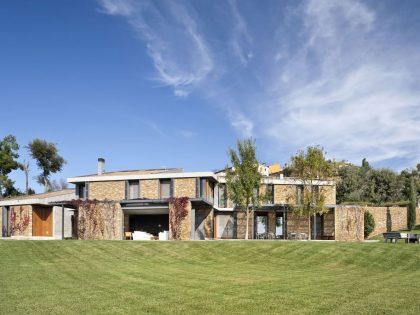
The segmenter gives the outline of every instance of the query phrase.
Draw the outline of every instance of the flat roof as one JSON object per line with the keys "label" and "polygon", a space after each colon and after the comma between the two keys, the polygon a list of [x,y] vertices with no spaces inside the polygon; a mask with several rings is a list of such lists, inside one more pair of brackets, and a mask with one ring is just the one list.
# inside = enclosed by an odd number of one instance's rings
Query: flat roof
{"label": "flat roof", "polygon": [[37,194],[29,195],[25,195],[5,198],[0,200],[0,206],[24,205],[31,204],[47,204],[52,201],[63,200],[63,199],[67,200],[75,199],[75,189],[66,189],[58,191]]}

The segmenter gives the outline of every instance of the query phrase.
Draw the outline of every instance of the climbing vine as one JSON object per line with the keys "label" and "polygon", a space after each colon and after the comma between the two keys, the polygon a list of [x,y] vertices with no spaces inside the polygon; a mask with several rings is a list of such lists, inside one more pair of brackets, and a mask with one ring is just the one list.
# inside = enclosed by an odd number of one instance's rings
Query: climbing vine
{"label": "climbing vine", "polygon": [[116,202],[108,200],[92,200],[88,199],[84,200],[78,199],[71,202],[78,210],[78,215],[77,219],[78,223],[78,227],[77,231],[79,239],[85,240],[96,239],[115,239],[117,236],[116,221],[119,207]]}
{"label": "climbing vine", "polygon": [[170,224],[171,236],[173,240],[180,240],[181,238],[182,227],[181,226],[182,221],[187,217],[188,213],[189,197],[181,197],[177,198],[169,198],[169,216]]}
{"label": "climbing vine", "polygon": [[15,232],[19,232],[19,234],[23,234],[26,230],[29,225],[30,220],[30,216],[28,210],[24,210],[24,209],[21,205],[19,208],[19,214],[18,216],[16,212],[14,207],[12,207],[11,214],[10,223],[10,227],[11,235],[15,235]]}

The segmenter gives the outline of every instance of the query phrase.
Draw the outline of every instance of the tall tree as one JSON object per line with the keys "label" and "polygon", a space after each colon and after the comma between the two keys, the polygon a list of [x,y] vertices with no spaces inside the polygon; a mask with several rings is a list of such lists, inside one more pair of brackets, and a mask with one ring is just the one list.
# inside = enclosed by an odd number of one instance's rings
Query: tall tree
{"label": "tall tree", "polygon": [[45,190],[46,191],[52,190],[51,189],[50,175],[57,172],[61,171],[63,166],[66,162],[63,157],[58,154],[58,150],[55,144],[46,141],[41,139],[35,139],[29,143],[27,147],[32,158],[35,160],[38,167],[41,170],[41,174],[36,177],[38,183],[44,186]]}
{"label": "tall tree", "polygon": [[226,167],[226,184],[228,197],[233,201],[237,209],[246,212],[246,226],[245,239],[249,239],[249,222],[251,213],[259,203],[259,195],[257,192],[260,185],[261,177],[259,170],[259,163],[256,156],[255,140],[251,139],[239,140],[237,142],[237,151],[230,148],[228,152],[232,166],[231,168]]}
{"label": "tall tree", "polygon": [[410,197],[408,211],[408,228],[411,230],[415,227],[416,223],[416,216],[417,198],[417,194],[414,179],[413,177],[410,182]]}
{"label": "tall tree", "polygon": [[326,160],[323,148],[316,146],[309,146],[306,151],[299,151],[296,155],[291,158],[291,163],[290,170],[292,176],[296,177],[296,181],[302,184],[303,188],[303,199],[300,203],[298,199],[295,208],[295,213],[301,216],[308,216],[309,228],[308,232],[310,238],[311,236],[310,220],[312,215],[315,218],[317,214],[322,214],[327,212],[328,210],[325,206],[326,195],[319,188],[319,181],[331,179],[334,174],[334,164],[330,161]]}
{"label": "tall tree", "polygon": [[19,168],[19,164],[17,160],[19,156],[18,154],[19,146],[16,141],[15,136],[11,135],[6,135],[0,142],[0,197],[8,195],[8,191],[9,192],[14,190],[12,179],[11,181],[8,176],[10,172]]}
{"label": "tall tree", "polygon": [[28,161],[24,160],[20,165],[20,169],[25,173],[25,194],[28,195],[29,193],[29,177],[30,165]]}

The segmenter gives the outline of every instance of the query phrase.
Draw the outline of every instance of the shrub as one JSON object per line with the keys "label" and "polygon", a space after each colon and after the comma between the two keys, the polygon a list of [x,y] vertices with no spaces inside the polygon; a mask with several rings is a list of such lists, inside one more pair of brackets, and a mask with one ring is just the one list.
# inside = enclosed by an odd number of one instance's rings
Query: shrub
{"label": "shrub", "polygon": [[365,211],[364,216],[364,234],[365,240],[371,234],[375,227],[375,221],[373,216],[369,211]]}

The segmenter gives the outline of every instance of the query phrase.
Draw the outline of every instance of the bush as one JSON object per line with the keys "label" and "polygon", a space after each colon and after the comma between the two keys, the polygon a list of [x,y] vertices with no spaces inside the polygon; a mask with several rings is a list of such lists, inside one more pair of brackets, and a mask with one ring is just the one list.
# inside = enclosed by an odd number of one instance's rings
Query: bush
{"label": "bush", "polygon": [[364,234],[365,240],[371,234],[375,227],[375,221],[373,216],[369,211],[365,211],[364,216]]}

